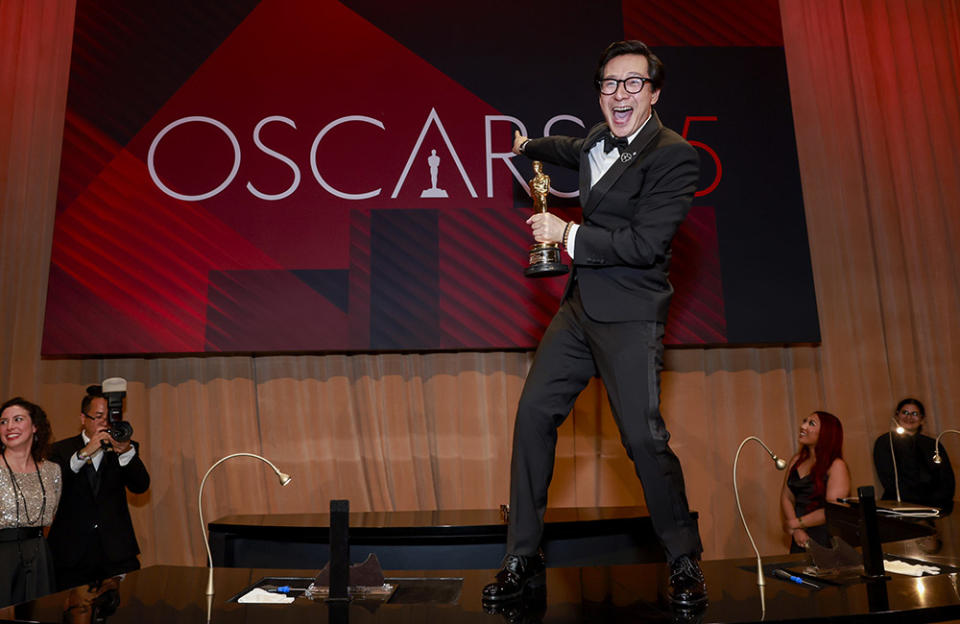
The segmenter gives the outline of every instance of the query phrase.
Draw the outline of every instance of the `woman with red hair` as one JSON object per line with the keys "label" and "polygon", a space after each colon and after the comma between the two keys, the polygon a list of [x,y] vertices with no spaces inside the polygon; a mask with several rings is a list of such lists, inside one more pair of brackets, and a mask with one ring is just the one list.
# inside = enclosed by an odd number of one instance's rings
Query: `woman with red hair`
{"label": "woman with red hair", "polygon": [[830,547],[830,536],[826,528],[825,501],[835,501],[848,495],[850,487],[850,477],[848,468],[842,457],[843,430],[839,418],[825,411],[815,411],[801,421],[798,439],[801,451],[792,458],[782,489],[781,499],[784,531],[792,537],[791,552],[803,552],[811,539],[824,546]]}

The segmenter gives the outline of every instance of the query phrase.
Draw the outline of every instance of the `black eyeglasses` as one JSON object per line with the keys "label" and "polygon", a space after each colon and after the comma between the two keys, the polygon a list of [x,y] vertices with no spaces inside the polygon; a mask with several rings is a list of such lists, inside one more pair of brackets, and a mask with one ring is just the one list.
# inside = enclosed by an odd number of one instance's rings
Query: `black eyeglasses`
{"label": "black eyeglasses", "polygon": [[622,83],[626,92],[630,94],[635,94],[640,92],[643,88],[645,83],[650,82],[651,78],[641,77],[631,77],[626,79],[615,79],[609,78],[598,81],[596,85],[602,94],[609,95],[615,94],[619,86]]}
{"label": "black eyeglasses", "polygon": [[914,417],[921,417],[922,415],[919,411],[915,411],[901,410],[900,414],[903,416]]}
{"label": "black eyeglasses", "polygon": [[96,415],[92,415],[84,413],[83,412],[83,416],[88,419],[93,420],[104,420],[108,419],[106,414]]}

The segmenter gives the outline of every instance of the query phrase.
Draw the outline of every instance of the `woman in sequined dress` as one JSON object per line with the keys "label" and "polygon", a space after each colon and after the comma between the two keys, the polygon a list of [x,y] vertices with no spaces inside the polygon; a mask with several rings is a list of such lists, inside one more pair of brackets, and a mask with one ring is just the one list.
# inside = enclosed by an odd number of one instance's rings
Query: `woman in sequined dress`
{"label": "woman in sequined dress", "polygon": [[0,408],[0,516],[0,606],[27,601],[54,591],[53,564],[43,533],[43,526],[50,526],[59,501],[62,485],[60,467],[54,462],[45,460],[51,436],[51,428],[45,412],[38,406],[17,396],[5,402]]}
{"label": "woman in sequined dress", "polygon": [[798,435],[800,452],[791,459],[782,490],[781,500],[784,530],[791,538],[791,552],[803,552],[811,540],[830,548],[830,536],[826,528],[825,501],[835,501],[848,495],[850,486],[850,477],[848,468],[842,457],[843,431],[839,418],[828,412],[815,411],[802,420]]}

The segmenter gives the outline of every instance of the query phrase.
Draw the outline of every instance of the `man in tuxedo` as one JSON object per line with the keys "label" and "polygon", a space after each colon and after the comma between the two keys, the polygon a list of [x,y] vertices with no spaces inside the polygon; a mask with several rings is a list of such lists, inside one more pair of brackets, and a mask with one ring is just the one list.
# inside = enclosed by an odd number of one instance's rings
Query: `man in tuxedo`
{"label": "man in tuxedo", "polygon": [[545,563],[539,549],[559,427],[590,378],[598,374],[604,382],[623,443],[641,481],[655,530],[665,550],[671,569],[670,598],[676,605],[695,606],[706,602],[706,586],[698,562],[702,549],[697,527],[689,512],[680,463],[668,445],[669,437],[659,410],[659,374],[662,367],[664,326],[672,289],[667,277],[672,238],[690,208],[699,178],[699,158],[693,146],[662,124],[652,107],[659,99],[664,78],[663,63],[639,40],[611,43],[601,57],[594,80],[605,121],[592,128],[584,139],[558,136],[530,139],[515,133],[514,153],[579,170],[583,223],[566,222],[551,213],[535,214],[527,221],[537,242],[562,244],[572,260],[573,269],[559,309],[542,338],[520,398],[514,432],[507,554],[496,581],[483,588],[484,603],[508,602],[545,583]]}
{"label": "man in tuxedo", "polygon": [[149,487],[149,474],[140,457],[139,444],[131,440],[119,441],[113,438],[109,429],[107,403],[99,386],[90,386],[81,403],[81,434],[54,443],[50,458],[60,464],[63,482],[62,496],[48,538],[54,560],[57,585],[60,590],[96,581],[139,568],[139,549],[127,504],[126,491],[143,494]]}

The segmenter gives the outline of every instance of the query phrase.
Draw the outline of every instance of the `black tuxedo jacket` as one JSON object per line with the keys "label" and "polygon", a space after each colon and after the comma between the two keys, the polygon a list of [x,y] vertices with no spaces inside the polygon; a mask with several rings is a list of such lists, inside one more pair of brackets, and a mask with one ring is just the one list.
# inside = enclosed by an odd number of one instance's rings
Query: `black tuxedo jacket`
{"label": "black tuxedo jacket", "polygon": [[583,222],[576,233],[573,268],[567,290],[578,280],[584,311],[594,320],[604,322],[645,320],[665,322],[673,289],[668,279],[671,240],[690,208],[699,178],[699,155],[679,134],[662,125],[654,111],[651,119],[614,164],[591,189],[589,150],[609,131],[605,122],[593,127],[585,138],[547,137],[530,140],[523,152],[530,158],[579,170]]}
{"label": "black tuxedo jacket", "polygon": [[87,472],[92,466],[86,466],[77,474],[70,469],[70,457],[84,446],[81,435],[58,441],[52,447],[50,458],[61,466],[63,489],[58,509],[49,533],[48,540],[57,567],[72,567],[78,563],[88,540],[99,540],[107,561],[120,561],[135,557],[140,553],[127,504],[126,490],[136,493],[145,492],[149,486],[149,474],[140,457],[138,442],[133,443],[138,450],[132,461],[124,467],[120,467],[117,452],[105,452],[98,471],[99,485],[95,493]]}

